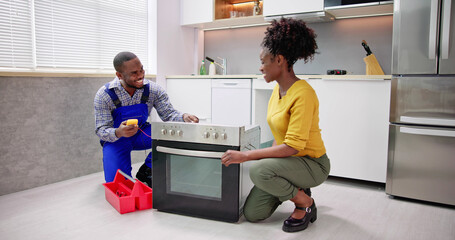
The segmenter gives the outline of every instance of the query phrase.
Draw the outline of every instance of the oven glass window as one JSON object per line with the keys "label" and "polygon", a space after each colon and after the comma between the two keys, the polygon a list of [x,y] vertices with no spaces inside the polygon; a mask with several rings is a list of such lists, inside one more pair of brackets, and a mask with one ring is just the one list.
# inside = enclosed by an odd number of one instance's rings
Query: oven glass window
{"label": "oven glass window", "polygon": [[193,196],[210,199],[221,200],[221,192],[222,168],[221,159],[193,157],[169,154],[167,164],[167,181],[166,179],[168,193],[185,195],[189,196]]}

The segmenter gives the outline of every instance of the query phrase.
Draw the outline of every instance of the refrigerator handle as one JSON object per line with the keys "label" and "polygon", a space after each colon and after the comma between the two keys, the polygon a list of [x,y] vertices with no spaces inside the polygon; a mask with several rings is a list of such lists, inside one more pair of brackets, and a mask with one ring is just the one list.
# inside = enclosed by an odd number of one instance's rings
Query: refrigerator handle
{"label": "refrigerator handle", "polygon": [[429,59],[435,59],[436,55],[436,51],[437,29],[437,24],[438,16],[437,18],[438,10],[438,1],[440,0],[431,0],[430,18],[429,39]]}
{"label": "refrigerator handle", "polygon": [[449,58],[450,34],[451,14],[451,6],[452,0],[444,0],[443,3],[442,21],[441,34],[441,58],[443,59],[447,59]]}
{"label": "refrigerator handle", "polygon": [[400,132],[405,133],[419,135],[437,136],[450,137],[455,137],[455,131],[440,130],[426,129],[421,129],[405,127],[400,127]]}

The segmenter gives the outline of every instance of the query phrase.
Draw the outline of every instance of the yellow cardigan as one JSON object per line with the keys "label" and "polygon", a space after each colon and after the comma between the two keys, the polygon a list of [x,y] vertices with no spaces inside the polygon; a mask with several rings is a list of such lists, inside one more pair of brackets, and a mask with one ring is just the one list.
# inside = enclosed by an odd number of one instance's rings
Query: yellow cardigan
{"label": "yellow cardigan", "polygon": [[277,144],[279,145],[283,143],[299,151],[295,156],[303,156],[307,155],[314,158],[318,158],[325,154],[326,152],[319,127],[319,102],[316,94],[313,88],[304,80],[299,80],[292,85],[288,90],[285,96],[280,99],[279,92],[279,85],[277,84],[274,89],[268,104],[267,121]]}

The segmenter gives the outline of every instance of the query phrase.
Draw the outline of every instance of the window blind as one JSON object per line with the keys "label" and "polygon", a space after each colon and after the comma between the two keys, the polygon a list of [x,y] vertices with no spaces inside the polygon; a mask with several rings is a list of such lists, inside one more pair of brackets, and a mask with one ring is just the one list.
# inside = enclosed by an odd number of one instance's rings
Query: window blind
{"label": "window blind", "polygon": [[[0,66],[15,67],[57,68],[98,69],[113,69],[112,62],[115,55],[121,51],[131,51],[139,57],[146,69],[148,65],[148,35],[147,0],[1,0],[0,5]],[[37,61],[34,61],[34,53]]]}
{"label": "window blind", "polygon": [[29,0],[0,0],[0,67],[25,68],[30,68],[34,66],[33,59],[33,50],[32,21],[31,4]]}
{"label": "window blind", "polygon": [[36,49],[37,67],[48,67],[113,69],[112,62],[115,55],[121,51],[130,51],[135,53],[141,60],[144,66],[147,66],[147,0],[100,0],[96,1],[90,0],[40,0],[35,2],[36,42]]}

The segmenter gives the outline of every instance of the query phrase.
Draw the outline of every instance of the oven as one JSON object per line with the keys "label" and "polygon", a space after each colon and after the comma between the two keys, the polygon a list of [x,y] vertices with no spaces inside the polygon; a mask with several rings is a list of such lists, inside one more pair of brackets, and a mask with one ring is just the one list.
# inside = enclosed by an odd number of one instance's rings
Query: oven
{"label": "oven", "polygon": [[253,185],[249,177],[248,162],[240,164],[233,164],[228,167],[221,164],[221,157],[228,149],[241,151],[259,148],[260,136],[260,130],[258,125],[253,127],[210,125],[176,122],[156,122],[152,124],[153,151],[153,207],[160,211],[229,222],[237,222],[242,214],[243,205],[249,192]]}

